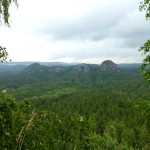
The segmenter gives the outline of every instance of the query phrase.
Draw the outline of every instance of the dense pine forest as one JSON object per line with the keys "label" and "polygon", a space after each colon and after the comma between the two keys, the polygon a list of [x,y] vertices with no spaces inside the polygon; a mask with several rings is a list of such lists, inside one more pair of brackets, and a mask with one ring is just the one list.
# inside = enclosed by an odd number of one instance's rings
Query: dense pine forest
{"label": "dense pine forest", "polygon": [[138,65],[117,65],[110,61],[106,61],[100,65],[83,64],[73,65],[65,65],[67,64],[50,66],[37,63],[24,66],[20,65],[12,66],[1,65],[0,78],[0,145],[0,150],[87,150],[150,150],[150,84],[143,80],[139,71]]}

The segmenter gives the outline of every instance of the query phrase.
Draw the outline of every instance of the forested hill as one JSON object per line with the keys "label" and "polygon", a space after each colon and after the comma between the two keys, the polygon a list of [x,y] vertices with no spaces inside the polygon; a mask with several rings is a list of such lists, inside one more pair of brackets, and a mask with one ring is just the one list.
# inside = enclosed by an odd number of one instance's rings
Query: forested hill
{"label": "forested hill", "polygon": [[[19,72],[26,68],[27,67],[35,63],[37,63],[41,65],[50,67],[55,66],[67,67],[68,66],[80,66],[84,64],[78,63],[72,63],[56,62],[8,62],[6,63],[0,63],[0,72]],[[140,68],[141,64],[133,63],[135,64],[116,64],[121,68]],[[92,64],[90,65],[94,67],[98,66],[97,67],[101,65],[93,64]]]}
{"label": "forested hill", "polygon": [[103,149],[112,150],[135,150],[150,150],[150,122],[149,118],[150,92],[150,85],[144,81],[139,72],[137,66],[124,66],[118,65],[109,60],[110,61],[105,61],[100,65],[83,64],[63,65],[48,66],[37,62],[23,67],[18,71],[8,71],[0,73],[0,137],[0,141],[4,141],[0,145],[0,149],[7,149],[11,150],[26,149],[64,150],[70,150],[74,149],[81,150],[92,150],[94,149],[99,150]]}
{"label": "forested hill", "polygon": [[[28,65],[21,70],[17,72],[4,72],[0,74],[0,90],[7,89],[10,93],[14,93],[18,97],[20,98],[25,97],[32,97],[36,95],[45,94],[49,91],[61,89],[66,87],[69,88],[75,88],[79,89],[88,88],[95,88],[95,87],[104,89],[107,88],[111,88],[115,87],[116,88],[135,87],[139,85],[140,84],[145,86],[149,86],[143,80],[139,72],[139,68],[124,67],[122,68],[118,66],[120,65],[115,64],[111,61],[104,61],[101,65],[87,64],[81,64],[69,66],[49,66],[43,65],[39,63],[35,63]],[[40,92],[37,92],[39,88]],[[26,94],[20,94],[22,93],[28,93]],[[31,92],[29,95],[27,94]]]}
{"label": "forested hill", "polygon": [[140,66],[137,64],[122,64],[118,65],[113,62],[109,60],[106,61],[104,61],[101,65],[91,64],[87,64],[67,65],[53,65],[55,66],[48,65],[43,65],[39,63],[34,63],[28,66],[22,70],[23,72],[30,73],[53,73],[51,72],[56,73],[62,72],[71,73],[69,72],[76,73],[90,73],[97,70],[98,71],[104,72],[105,71],[112,71],[116,72],[121,71],[121,67],[124,70],[132,69],[137,71]]}
{"label": "forested hill", "polygon": [[[123,80],[130,80],[135,79],[132,81],[138,80],[138,79],[142,80],[139,73],[139,69],[137,68],[125,67],[122,68],[118,66],[120,65],[115,64],[111,61],[104,61],[101,65],[89,64],[82,64],[67,66],[51,66],[43,65],[39,63],[34,63],[26,66],[22,66],[22,69],[20,65],[19,65],[17,71],[17,65],[14,69],[14,65],[8,67],[12,68],[7,72],[4,72],[0,74],[0,88],[3,89],[7,88],[9,89],[13,88],[17,89],[21,86],[25,86],[28,84],[32,85],[36,84],[40,84],[46,82],[51,82],[57,84],[58,80],[61,83],[65,82],[65,84],[69,84],[86,87],[84,86],[88,85],[86,86],[92,85],[99,82],[99,81],[104,82],[108,81],[109,80],[115,80],[117,81],[118,79]],[[10,71],[10,70],[14,70],[14,72]]]}

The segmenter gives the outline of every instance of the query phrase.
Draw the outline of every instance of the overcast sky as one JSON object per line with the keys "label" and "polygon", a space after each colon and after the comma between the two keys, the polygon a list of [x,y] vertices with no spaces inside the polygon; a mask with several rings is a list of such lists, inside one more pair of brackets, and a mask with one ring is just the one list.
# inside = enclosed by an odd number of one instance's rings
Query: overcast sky
{"label": "overcast sky", "polygon": [[58,61],[73,62],[96,63],[100,63],[106,59],[110,59],[117,63],[137,63],[142,61],[142,56],[138,49],[150,36],[149,28],[150,26],[150,21],[146,21],[144,13],[140,12],[138,8],[141,0],[44,0],[40,1],[36,0],[18,0],[19,8],[12,6],[10,11],[11,15],[11,29],[0,25],[0,45],[5,46],[10,56],[13,61]]}

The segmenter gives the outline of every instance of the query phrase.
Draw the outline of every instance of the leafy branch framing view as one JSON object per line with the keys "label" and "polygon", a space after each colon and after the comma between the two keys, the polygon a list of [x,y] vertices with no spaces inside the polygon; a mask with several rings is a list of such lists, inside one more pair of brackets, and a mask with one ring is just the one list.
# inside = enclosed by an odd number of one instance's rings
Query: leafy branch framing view
{"label": "leafy branch framing view", "polygon": [[[40,64],[36,64],[20,73],[16,74],[6,73],[0,75],[0,90],[4,90],[0,94],[0,142],[0,149],[18,150],[37,149],[53,150],[66,149],[71,150],[100,149],[117,150],[115,149],[126,150],[144,150],[148,150],[150,147],[150,116],[149,83],[145,84],[139,75],[137,70],[132,72],[129,67],[128,72],[105,72],[93,65],[93,69],[89,74],[87,73],[74,74],[69,66],[67,69],[71,71],[63,74],[49,72],[45,73],[46,68]],[[9,10],[11,3],[13,3],[18,7],[17,0],[0,0],[0,23],[10,27],[9,18],[10,17]],[[150,81],[150,69],[148,68],[150,65],[150,39],[138,50],[147,55],[142,64],[143,77],[148,81]],[[150,20],[150,0],[144,0],[139,7],[140,11],[146,11],[146,19]],[[0,62],[6,62],[8,59],[8,53],[5,47],[0,46]],[[40,72],[36,72],[36,68]]]}
{"label": "leafy branch framing view", "polygon": [[[150,81],[150,69],[148,68],[150,65],[150,54],[149,56],[150,48],[150,40],[149,40],[147,41],[146,41],[144,45],[140,47],[139,52],[140,50],[143,54],[147,54],[148,55],[144,58],[141,69],[142,69],[143,73],[143,77],[147,80]],[[150,18],[150,0],[144,0],[144,2],[141,2],[140,6],[139,7],[140,11],[144,11],[146,12],[145,16],[148,21]]]}
{"label": "leafy branch framing view", "polygon": [[[4,24],[5,25],[8,27],[10,27],[9,19],[10,17],[9,9],[11,4],[14,3],[18,8],[18,5],[17,0],[0,0],[0,25]],[[0,47],[0,62],[4,62],[8,60],[8,52],[7,52],[5,47],[1,46]]]}

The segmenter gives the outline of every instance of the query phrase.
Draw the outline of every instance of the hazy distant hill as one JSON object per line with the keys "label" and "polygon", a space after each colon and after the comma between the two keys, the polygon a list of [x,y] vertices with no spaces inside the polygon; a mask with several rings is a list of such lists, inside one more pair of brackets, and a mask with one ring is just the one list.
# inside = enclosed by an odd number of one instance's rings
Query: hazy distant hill
{"label": "hazy distant hill", "polygon": [[0,65],[0,73],[5,72],[19,72],[23,70],[26,66],[24,65]]}
{"label": "hazy distant hill", "polygon": [[[97,64],[93,64],[77,63],[73,63],[57,62],[36,62],[32,61],[30,62],[10,62],[0,63],[0,72],[18,72],[22,71],[27,67],[35,63],[37,63],[43,66],[54,67],[60,67],[58,66],[63,67],[73,67],[74,65],[74,71],[77,72],[75,71],[77,68],[77,71],[81,69],[82,70],[86,65],[86,69],[89,69],[89,64],[91,68],[99,68],[100,64],[99,65]],[[129,68],[129,69],[132,68],[140,68],[141,64],[139,63],[133,63],[131,64],[117,64],[119,68],[126,68],[124,69]],[[58,69],[58,73],[59,72],[59,68],[55,69],[57,68],[53,68],[53,70]]]}
{"label": "hazy distant hill", "polygon": [[103,64],[100,65],[95,65],[82,63],[80,64],[69,66],[68,65],[66,66],[61,65],[55,66],[51,66],[45,65],[38,63],[34,63],[26,67],[23,71],[24,72],[31,74],[44,74],[59,73],[63,73],[67,74],[68,72],[68,74],[72,73],[73,74],[90,73],[94,74],[95,71],[102,72],[102,73],[109,72],[115,73],[116,72],[121,72],[121,70],[119,66],[112,61],[111,60],[107,60],[101,63]]}
{"label": "hazy distant hill", "polygon": [[79,64],[81,63],[72,63],[58,62],[44,62],[32,61],[30,62],[8,62],[0,63],[0,66],[12,66],[17,65],[28,66],[34,63],[38,63],[42,65],[51,66],[70,66]]}
{"label": "hazy distant hill", "polygon": [[119,64],[117,65],[121,68],[140,68],[141,66],[141,64],[139,63],[133,63],[129,64]]}
{"label": "hazy distant hill", "polygon": [[8,63],[4,62],[6,63],[0,63],[0,72],[18,72],[23,71],[26,67],[31,65],[35,63],[37,63],[44,66],[50,66],[48,67],[55,66],[71,66],[79,64],[80,63],[71,63],[57,62],[6,62]]}

